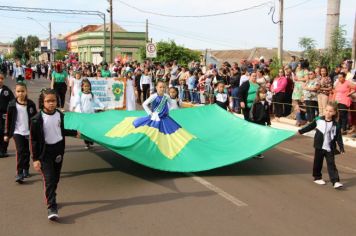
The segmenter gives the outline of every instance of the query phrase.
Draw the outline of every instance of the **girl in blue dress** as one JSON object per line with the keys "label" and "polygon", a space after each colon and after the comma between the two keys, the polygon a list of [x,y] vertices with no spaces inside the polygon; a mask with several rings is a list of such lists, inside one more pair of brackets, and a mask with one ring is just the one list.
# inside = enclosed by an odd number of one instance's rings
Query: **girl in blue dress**
{"label": "girl in blue dress", "polygon": [[169,106],[172,102],[170,96],[164,93],[165,89],[165,82],[159,81],[156,86],[157,93],[151,95],[142,105],[145,110],[149,116],[137,118],[132,124],[137,128],[146,125],[153,128],[157,128],[161,133],[167,134],[171,134],[177,131],[181,126],[172,119],[169,115]]}

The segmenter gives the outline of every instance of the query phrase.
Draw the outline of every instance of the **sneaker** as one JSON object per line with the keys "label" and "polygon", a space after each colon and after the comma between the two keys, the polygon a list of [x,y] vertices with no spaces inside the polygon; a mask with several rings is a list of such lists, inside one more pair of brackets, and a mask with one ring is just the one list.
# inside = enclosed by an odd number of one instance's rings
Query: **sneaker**
{"label": "sneaker", "polygon": [[87,151],[90,147],[89,144],[88,144],[84,147]]}
{"label": "sneaker", "polygon": [[327,183],[322,179],[317,179],[319,180],[314,180],[314,184],[315,183],[319,185],[324,185]]}
{"label": "sneaker", "polygon": [[59,218],[58,211],[57,209],[51,208],[49,209],[48,210],[48,219],[54,221],[58,219]]}
{"label": "sneaker", "polygon": [[0,152],[0,158],[4,158],[9,156],[8,155],[7,153]]}
{"label": "sneaker", "polygon": [[339,182],[335,182],[334,184],[334,188],[337,189],[341,188],[342,186],[343,188],[343,184]]}
{"label": "sneaker", "polygon": [[16,182],[20,184],[22,184],[24,181],[24,179],[22,175],[16,175],[15,179],[15,183]]}
{"label": "sneaker", "polygon": [[30,176],[29,170],[23,170],[23,177],[25,178],[29,178]]}
{"label": "sneaker", "polygon": [[264,155],[260,154],[259,154],[255,156],[255,158],[262,159],[264,159]]}

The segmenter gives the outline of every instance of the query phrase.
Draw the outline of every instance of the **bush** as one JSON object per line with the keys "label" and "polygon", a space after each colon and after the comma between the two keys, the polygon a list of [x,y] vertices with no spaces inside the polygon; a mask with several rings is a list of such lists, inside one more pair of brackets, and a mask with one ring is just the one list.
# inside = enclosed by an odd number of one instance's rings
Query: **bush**
{"label": "bush", "polygon": [[[174,41],[164,42],[166,41],[161,41],[157,43],[157,57],[152,60],[162,63],[168,62],[176,60],[180,65],[187,66],[189,62],[194,61],[199,61],[200,59],[200,52],[189,49],[182,46],[177,45]],[[146,53],[145,48],[141,48],[140,53],[142,59],[146,59]]]}

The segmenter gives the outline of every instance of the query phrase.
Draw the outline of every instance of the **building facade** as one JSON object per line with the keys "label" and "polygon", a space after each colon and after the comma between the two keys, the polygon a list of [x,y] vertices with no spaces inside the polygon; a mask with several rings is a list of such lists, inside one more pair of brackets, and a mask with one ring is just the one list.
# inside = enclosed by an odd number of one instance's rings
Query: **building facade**
{"label": "building facade", "polygon": [[[78,53],[79,60],[85,62],[91,62],[97,65],[105,59],[102,56],[104,52],[104,29],[103,25],[88,25],[75,32],[68,35],[65,38],[67,42],[67,48],[69,52]],[[126,58],[134,60],[140,60],[140,48],[145,46],[146,42],[146,32],[128,32],[116,24],[114,24],[113,31],[113,50],[114,58]],[[107,24],[106,31],[107,29],[106,38],[106,61],[110,61],[110,34]]]}
{"label": "building facade", "polygon": [[3,55],[12,54],[14,49],[11,43],[1,43],[0,41],[0,55]]}

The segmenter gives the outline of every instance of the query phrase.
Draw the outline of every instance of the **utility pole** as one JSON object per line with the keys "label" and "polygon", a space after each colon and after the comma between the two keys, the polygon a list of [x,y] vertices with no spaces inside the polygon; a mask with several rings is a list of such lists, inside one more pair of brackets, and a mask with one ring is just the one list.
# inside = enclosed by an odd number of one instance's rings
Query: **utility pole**
{"label": "utility pole", "polygon": [[149,38],[148,40],[148,19],[146,19],[146,33],[145,31],[146,35],[145,33],[146,42],[148,42]]}
{"label": "utility pole", "polygon": [[331,45],[332,40],[332,36],[335,31],[339,25],[340,7],[340,0],[328,0],[327,11],[326,31],[325,32],[325,48],[329,48]]}
{"label": "utility pole", "polygon": [[103,16],[104,26],[103,28],[104,32],[104,43],[103,58],[103,62],[106,62],[107,58],[107,42],[106,38],[107,38],[106,21],[106,15],[104,12]]}
{"label": "utility pole", "polygon": [[279,29],[278,46],[278,59],[280,60],[280,64],[282,67],[283,63],[283,23],[284,5],[284,0],[279,0],[279,22],[278,20],[279,25]]}
{"label": "utility pole", "polygon": [[352,49],[352,53],[353,67],[355,70],[356,66],[356,12],[355,15],[354,30],[353,38]]}
{"label": "utility pole", "polygon": [[114,59],[113,46],[113,11],[112,0],[109,0],[110,6],[109,10],[110,12],[110,61],[111,63],[114,61],[113,57]]}
{"label": "utility pole", "polygon": [[49,23],[49,40],[50,56],[50,62],[53,62],[54,60],[53,56],[52,41],[52,36],[51,23]]}

